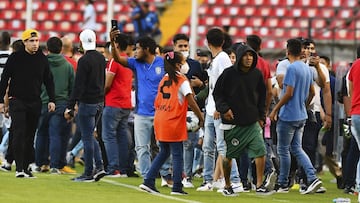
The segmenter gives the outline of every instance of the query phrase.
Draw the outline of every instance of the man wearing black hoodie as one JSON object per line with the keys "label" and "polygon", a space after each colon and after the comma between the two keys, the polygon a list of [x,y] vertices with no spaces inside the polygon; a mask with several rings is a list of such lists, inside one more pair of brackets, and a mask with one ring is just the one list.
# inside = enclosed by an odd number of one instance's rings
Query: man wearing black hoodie
{"label": "man wearing black hoodie", "polygon": [[223,163],[225,182],[225,187],[223,191],[223,195],[228,196],[235,196],[230,183],[231,158],[238,158],[246,150],[251,158],[255,158],[257,180],[256,185],[256,194],[265,195],[273,194],[263,185],[263,175],[264,171],[266,150],[262,134],[262,127],[265,122],[265,106],[266,90],[262,74],[256,67],[257,61],[257,55],[255,51],[246,45],[240,44],[236,52],[236,61],[234,65],[223,72],[218,79],[213,94],[217,111],[221,112],[222,122],[221,126],[224,130],[224,136],[227,146],[226,158],[224,158]]}

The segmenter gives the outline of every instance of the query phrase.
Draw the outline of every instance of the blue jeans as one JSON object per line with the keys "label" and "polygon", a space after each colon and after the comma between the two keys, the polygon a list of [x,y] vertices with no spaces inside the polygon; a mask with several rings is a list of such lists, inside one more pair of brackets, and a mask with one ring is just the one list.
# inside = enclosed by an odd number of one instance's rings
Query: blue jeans
{"label": "blue jeans", "polygon": [[[153,123],[154,117],[152,116],[144,116],[136,114],[134,116],[134,130],[135,144],[135,148],[137,155],[140,171],[142,177],[146,177],[146,175],[150,168],[151,164],[151,152],[150,150],[151,136],[153,133]],[[169,171],[170,165],[169,160],[165,162],[160,171],[160,176],[165,176],[169,175]]]}
{"label": "blue jeans", "polygon": [[49,120],[49,150],[51,159],[50,160],[50,167],[59,169],[63,168],[66,164],[66,151],[70,136],[71,127],[71,123],[67,122],[63,114],[66,108],[66,103],[56,103],[56,111],[50,115]]}
{"label": "blue jeans", "polygon": [[[352,115],[352,123],[351,127],[352,133],[357,143],[358,149],[360,149],[360,115]],[[360,186],[360,159],[359,159],[357,164],[356,181],[356,185],[359,186]]]}
{"label": "blue jeans", "polygon": [[79,120],[79,124],[81,135],[81,139],[84,145],[84,160],[85,162],[84,175],[89,176],[93,176],[93,164],[95,159],[95,166],[97,170],[103,169],[103,164],[99,145],[97,141],[93,135],[96,124],[96,116],[98,116],[102,110],[103,106],[103,103],[92,104],[88,104],[80,102],[79,105],[78,115]]}
{"label": "blue jeans", "polygon": [[115,108],[106,106],[103,111],[102,118],[102,136],[104,143],[108,160],[108,166],[107,170],[111,173],[115,171],[115,170],[119,170],[122,174],[126,174],[127,172],[128,146],[128,118],[130,111],[129,109]]}
{"label": "blue jeans", "polygon": [[296,158],[298,163],[304,170],[307,178],[307,182],[309,183],[316,179],[316,172],[309,158],[302,148],[302,138],[305,124],[306,120],[296,121],[292,121],[290,122],[286,121],[278,120],[277,125],[278,144],[277,148],[280,161],[280,174],[278,179],[278,183],[283,186],[287,186],[288,182],[288,178],[290,170],[290,161],[291,163],[290,152]]}
{"label": "blue jeans", "polygon": [[35,163],[37,166],[48,165],[49,165],[50,161],[49,160],[49,122],[50,112],[49,114],[47,105],[43,104],[42,106],[41,113],[39,120],[39,122],[35,140]]}
{"label": "blue jeans", "polygon": [[187,140],[183,142],[184,152],[184,170],[186,177],[192,177],[192,168],[193,166],[195,146],[197,145],[199,138],[199,133],[197,132],[188,132],[188,140]]}
{"label": "blue jeans", "polygon": [[160,151],[159,152],[153,161],[144,181],[145,185],[155,186],[155,180],[159,171],[163,164],[167,161],[170,156],[170,154],[172,155],[173,173],[173,181],[174,183],[172,191],[181,191],[183,186],[181,182],[182,178],[183,162],[183,142],[159,142],[160,147]]}
{"label": "blue jeans", "polygon": [[207,182],[212,182],[215,162],[215,153],[217,149],[218,154],[223,156],[224,158],[226,154],[226,146],[224,138],[224,134],[223,130],[220,129],[221,119],[214,120],[213,116],[209,116],[207,113],[205,117],[204,132],[204,140],[203,144],[204,160],[204,181]]}

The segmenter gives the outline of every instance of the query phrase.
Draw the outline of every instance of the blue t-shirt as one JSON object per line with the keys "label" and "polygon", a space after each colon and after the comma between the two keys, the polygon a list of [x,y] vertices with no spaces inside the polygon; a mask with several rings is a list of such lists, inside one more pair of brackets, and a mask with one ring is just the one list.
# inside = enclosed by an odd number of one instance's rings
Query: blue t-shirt
{"label": "blue t-shirt", "polygon": [[128,67],[132,69],[134,73],[136,81],[136,102],[135,113],[140,115],[147,116],[154,116],[155,111],[154,106],[154,101],[157,94],[159,84],[165,73],[164,68],[164,61],[162,57],[156,56],[152,64],[149,64],[145,62],[137,60],[133,57],[129,57],[127,61],[128,63]]}
{"label": "blue t-shirt", "polygon": [[146,30],[149,34],[153,35],[157,35],[162,33],[161,32],[160,29],[158,29],[153,33],[154,26],[158,23],[159,23],[159,21],[157,13],[151,11],[149,12],[148,12],[145,18],[146,26]]}
{"label": "blue t-shirt", "polygon": [[298,121],[307,119],[306,103],[309,93],[310,86],[313,82],[313,74],[308,65],[301,61],[296,61],[289,65],[287,71],[285,75],[283,84],[284,86],[283,91],[283,95],[285,92],[288,85],[294,88],[293,96],[288,102],[281,107],[279,114],[280,119],[284,121]]}

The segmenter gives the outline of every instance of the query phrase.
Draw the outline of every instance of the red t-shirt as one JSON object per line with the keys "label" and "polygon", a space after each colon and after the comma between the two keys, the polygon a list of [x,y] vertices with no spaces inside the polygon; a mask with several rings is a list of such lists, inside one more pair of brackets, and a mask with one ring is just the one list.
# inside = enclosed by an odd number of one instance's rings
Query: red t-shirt
{"label": "red t-shirt", "polygon": [[73,67],[75,74],[77,69],[77,64],[76,60],[75,60],[72,58],[68,56],[63,55],[65,56],[64,57]]}
{"label": "red t-shirt", "polygon": [[173,82],[170,86],[166,84],[169,80],[168,75],[165,75],[159,84],[158,93],[155,99],[154,106],[155,104],[154,128],[156,139],[163,142],[178,142],[187,140],[187,136],[186,117],[188,106],[188,102],[185,98],[182,104],[179,102],[178,95],[179,90],[183,82],[187,80],[186,76],[182,75],[178,75],[178,83]]}
{"label": "red t-shirt", "polygon": [[351,115],[360,115],[360,59],[357,59],[353,64],[350,70],[348,79],[352,82],[353,89],[351,103]]}
{"label": "red t-shirt", "polygon": [[256,67],[262,72],[265,84],[267,84],[267,81],[270,77],[271,79],[270,70],[270,66],[268,62],[263,58],[258,55],[258,59]]}
{"label": "red t-shirt", "polygon": [[[132,71],[128,68],[125,67],[111,59],[107,65],[106,72],[114,75],[113,81],[109,91],[108,92],[105,96],[105,106],[109,106],[111,107],[128,109],[132,108],[131,101],[132,77],[133,75]],[[122,56],[126,56],[126,54],[121,54]]]}

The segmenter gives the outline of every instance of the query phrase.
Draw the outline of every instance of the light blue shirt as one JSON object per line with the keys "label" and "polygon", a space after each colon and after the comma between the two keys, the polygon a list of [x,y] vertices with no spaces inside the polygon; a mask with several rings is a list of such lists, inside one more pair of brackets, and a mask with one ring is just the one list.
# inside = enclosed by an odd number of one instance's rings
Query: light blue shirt
{"label": "light blue shirt", "polygon": [[155,111],[154,106],[154,101],[157,94],[159,84],[165,73],[164,68],[164,61],[162,57],[156,56],[152,64],[149,64],[145,62],[134,59],[136,58],[130,57],[128,59],[128,67],[132,69],[134,72],[136,83],[136,102],[135,113],[140,115],[147,116],[154,116]]}
{"label": "light blue shirt", "polygon": [[301,61],[296,61],[289,65],[285,75],[283,84],[284,86],[282,90],[284,94],[288,85],[294,88],[293,96],[286,104],[281,107],[279,114],[280,119],[284,121],[298,121],[307,119],[306,103],[309,93],[310,86],[313,82],[313,74],[311,70],[308,65]]}

